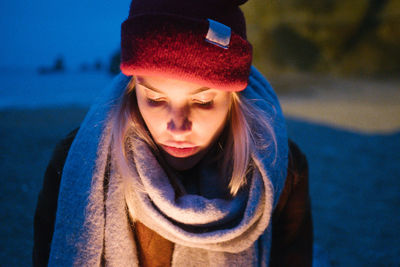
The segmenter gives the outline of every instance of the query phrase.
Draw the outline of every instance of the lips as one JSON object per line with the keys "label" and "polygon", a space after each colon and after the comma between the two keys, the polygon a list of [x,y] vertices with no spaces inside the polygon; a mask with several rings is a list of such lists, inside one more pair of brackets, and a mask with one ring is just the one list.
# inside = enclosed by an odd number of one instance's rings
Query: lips
{"label": "lips", "polygon": [[179,158],[183,158],[191,156],[197,153],[197,152],[199,148],[198,146],[184,146],[180,145],[176,144],[178,145],[161,145],[164,150],[165,151],[169,154],[175,157]]}

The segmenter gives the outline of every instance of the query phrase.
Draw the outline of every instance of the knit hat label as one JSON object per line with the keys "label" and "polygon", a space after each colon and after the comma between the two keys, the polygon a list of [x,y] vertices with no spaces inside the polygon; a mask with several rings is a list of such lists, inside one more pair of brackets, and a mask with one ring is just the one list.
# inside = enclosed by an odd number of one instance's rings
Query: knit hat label
{"label": "knit hat label", "polygon": [[223,24],[213,20],[209,19],[208,18],[209,24],[209,28],[206,37],[206,41],[213,44],[228,50],[231,36],[231,28]]}

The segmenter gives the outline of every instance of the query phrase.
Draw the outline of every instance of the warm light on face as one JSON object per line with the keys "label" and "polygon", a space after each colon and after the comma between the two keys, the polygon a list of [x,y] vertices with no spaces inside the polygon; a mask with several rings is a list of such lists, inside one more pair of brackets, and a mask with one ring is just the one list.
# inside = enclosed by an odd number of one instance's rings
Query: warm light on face
{"label": "warm light on face", "polygon": [[205,87],[200,85],[178,80],[164,78],[156,76],[138,76],[136,79],[136,93],[139,110],[147,127],[156,143],[160,148],[168,163],[174,168],[178,170],[184,170],[192,167],[201,160],[207,150],[220,134],[225,125],[227,116],[231,103],[231,93]]}

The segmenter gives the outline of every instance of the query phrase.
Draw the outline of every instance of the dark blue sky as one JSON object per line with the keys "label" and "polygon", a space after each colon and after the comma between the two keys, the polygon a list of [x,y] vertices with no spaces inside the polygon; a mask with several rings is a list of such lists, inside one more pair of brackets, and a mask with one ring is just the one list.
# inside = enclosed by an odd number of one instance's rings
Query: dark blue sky
{"label": "dark blue sky", "polygon": [[1,0],[0,5],[0,67],[35,68],[40,65],[52,65],[54,60],[59,55],[63,55],[67,68],[75,69],[83,62],[92,63],[95,59],[100,59],[104,62],[108,61],[111,54],[119,48],[120,36],[120,24],[128,15],[130,0],[124,0],[111,1],[107,0],[30,0]]}

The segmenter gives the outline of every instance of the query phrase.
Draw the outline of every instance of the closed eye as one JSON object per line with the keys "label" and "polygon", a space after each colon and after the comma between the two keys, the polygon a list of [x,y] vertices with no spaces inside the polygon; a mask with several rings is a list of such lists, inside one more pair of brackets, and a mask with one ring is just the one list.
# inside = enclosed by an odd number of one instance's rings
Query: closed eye
{"label": "closed eye", "polygon": [[196,100],[198,101],[194,101],[196,105],[198,105],[200,107],[204,108],[208,108],[212,107],[212,106],[214,102],[213,100],[209,101],[202,101]]}
{"label": "closed eye", "polygon": [[[147,97],[146,100],[149,106],[156,107],[162,106],[163,105],[167,102],[164,98],[160,98],[154,99]],[[207,109],[212,107],[214,102],[213,100],[209,101],[194,100],[194,104],[201,108]]]}
{"label": "closed eye", "polygon": [[149,105],[155,107],[160,106],[164,104],[165,104],[165,100],[161,99],[156,99],[146,98],[146,100],[148,104]]}

